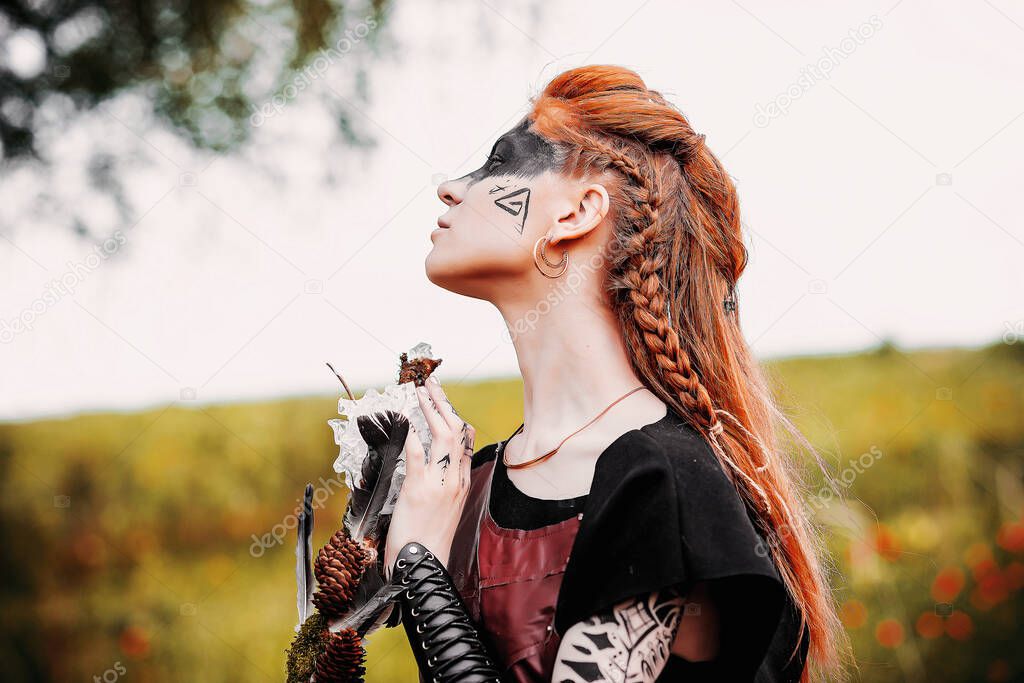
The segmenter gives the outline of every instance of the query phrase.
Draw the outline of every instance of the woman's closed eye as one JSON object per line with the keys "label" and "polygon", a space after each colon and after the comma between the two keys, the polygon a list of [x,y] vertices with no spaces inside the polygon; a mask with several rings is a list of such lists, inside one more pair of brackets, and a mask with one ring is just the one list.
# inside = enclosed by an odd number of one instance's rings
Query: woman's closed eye
{"label": "woman's closed eye", "polygon": [[496,168],[502,164],[504,160],[500,155],[496,154],[492,154],[485,163],[485,168],[490,171]]}

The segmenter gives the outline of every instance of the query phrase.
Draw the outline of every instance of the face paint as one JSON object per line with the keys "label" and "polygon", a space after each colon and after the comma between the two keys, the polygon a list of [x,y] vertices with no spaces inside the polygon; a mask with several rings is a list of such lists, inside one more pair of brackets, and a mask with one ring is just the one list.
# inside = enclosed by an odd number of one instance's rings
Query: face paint
{"label": "face paint", "polygon": [[499,136],[481,167],[456,179],[446,181],[438,186],[438,196],[447,207],[446,213],[438,219],[438,229],[430,233],[432,248],[425,262],[426,277],[444,288],[477,298],[488,298],[487,289],[491,277],[481,277],[481,273],[496,273],[498,280],[523,270],[532,270],[529,245],[522,243],[536,238],[551,225],[545,225],[547,213],[556,211],[561,185],[560,171],[565,158],[559,144],[532,131],[530,117],[525,117]]}
{"label": "face paint", "polygon": [[521,123],[503,135],[496,141],[483,166],[461,178],[468,180],[467,189],[477,182],[489,177],[502,177],[515,176],[523,178],[533,177],[556,166],[556,150],[546,139],[529,130],[530,120],[525,118]]}
{"label": "face paint", "polygon": [[529,118],[524,118],[518,125],[500,137],[495,143],[483,166],[463,177],[467,181],[467,190],[476,183],[487,178],[501,178],[487,193],[491,195],[498,195],[494,200],[493,204],[515,218],[514,228],[522,235],[528,213],[531,190],[515,180],[531,178],[557,166],[557,154],[553,144],[529,129],[530,123]]}
{"label": "face paint", "polygon": [[517,218],[516,227],[517,231],[522,234],[527,216],[529,205],[530,193],[530,189],[523,187],[494,200],[494,204]]}

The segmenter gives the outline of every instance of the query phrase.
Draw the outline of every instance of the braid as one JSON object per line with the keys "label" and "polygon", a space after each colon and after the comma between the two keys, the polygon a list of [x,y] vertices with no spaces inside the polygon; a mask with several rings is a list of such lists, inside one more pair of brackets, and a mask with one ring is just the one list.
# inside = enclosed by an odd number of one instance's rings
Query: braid
{"label": "braid", "polygon": [[778,420],[819,460],[817,453],[775,405],[769,389],[739,330],[738,315],[723,314],[723,300],[747,265],[735,188],[722,166],[680,112],[630,70],[609,66],[590,66],[571,70],[556,77],[535,100],[531,116],[535,129],[559,149],[564,161],[561,171],[572,177],[598,176],[607,188],[612,206],[607,218],[614,228],[607,259],[606,293],[610,293],[633,369],[648,388],[703,434],[752,512],[751,518],[766,539],[778,572],[800,608],[800,622],[810,624],[810,659],[814,668],[830,672],[838,668],[837,645],[845,640],[814,545],[819,542],[803,515],[792,514],[801,507],[793,482],[800,474],[794,462],[767,457],[775,442],[774,418]]}
{"label": "braid", "polygon": [[584,155],[591,168],[614,169],[623,174],[634,191],[630,193],[641,220],[632,222],[633,230],[626,240],[619,258],[614,259],[609,270],[612,288],[626,290],[629,304],[619,309],[627,341],[633,348],[646,348],[654,367],[640,368],[642,376],[651,376],[653,369],[662,381],[653,383],[653,391],[692,419],[707,438],[719,456],[744,482],[746,488],[756,491],[767,512],[771,507],[767,492],[727,456],[717,438],[724,430],[717,411],[710,396],[682,346],[667,309],[665,281],[661,274],[667,268],[668,255],[658,246],[665,242],[666,229],[661,217],[662,192],[651,154],[643,154],[645,163],[642,167],[627,151],[594,135],[586,136],[571,130],[565,132],[579,150],[590,152],[569,162],[578,167]]}

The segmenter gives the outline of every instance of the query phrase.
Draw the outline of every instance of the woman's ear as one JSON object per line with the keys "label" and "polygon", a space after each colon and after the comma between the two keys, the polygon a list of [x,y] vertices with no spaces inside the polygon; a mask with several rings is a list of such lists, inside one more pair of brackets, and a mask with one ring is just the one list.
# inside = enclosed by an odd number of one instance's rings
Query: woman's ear
{"label": "woman's ear", "polygon": [[559,216],[549,244],[553,245],[562,239],[572,239],[582,237],[598,226],[607,214],[610,207],[609,193],[601,183],[591,183],[574,189],[573,197],[574,203]]}

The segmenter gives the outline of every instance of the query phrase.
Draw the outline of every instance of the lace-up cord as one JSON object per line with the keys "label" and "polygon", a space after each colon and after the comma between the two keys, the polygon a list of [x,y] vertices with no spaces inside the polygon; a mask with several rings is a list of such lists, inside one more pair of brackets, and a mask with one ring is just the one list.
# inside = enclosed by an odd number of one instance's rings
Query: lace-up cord
{"label": "lace-up cord", "polygon": [[[408,562],[408,568],[401,583],[408,586],[404,592],[404,597],[412,603],[412,609],[423,615],[423,622],[415,626],[416,630],[423,638],[428,665],[437,665],[436,675],[446,681],[459,681],[461,676],[481,673],[471,668],[467,671],[458,672],[447,678],[447,673],[452,666],[470,660],[490,670],[491,664],[481,653],[482,649],[467,615],[460,605],[458,596],[453,593],[439,566],[426,561],[435,559],[432,553],[426,553]],[[469,645],[469,651],[443,662],[439,661],[439,654],[457,644]],[[457,628],[459,633],[449,639],[426,646],[437,634],[449,627]],[[426,613],[422,611],[428,599],[436,595],[446,598],[445,604]],[[447,615],[451,618],[438,620],[438,615]],[[409,582],[414,573],[422,575]],[[431,621],[436,622],[431,626],[426,625]],[[419,571],[422,564],[425,572]],[[494,681],[501,680],[495,676]]]}

